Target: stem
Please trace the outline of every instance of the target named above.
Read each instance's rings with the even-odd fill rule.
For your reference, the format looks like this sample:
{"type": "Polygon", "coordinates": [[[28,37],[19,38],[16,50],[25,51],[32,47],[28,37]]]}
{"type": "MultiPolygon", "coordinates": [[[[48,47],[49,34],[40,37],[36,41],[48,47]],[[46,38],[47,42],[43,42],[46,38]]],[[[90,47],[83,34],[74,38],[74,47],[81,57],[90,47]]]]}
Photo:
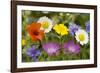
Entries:
{"type": "Polygon", "coordinates": [[[42,43],[40,39],[39,41],[39,45],[40,44],[39,48],[43,47],[42,46],[42,43]]]}
{"type": "Polygon", "coordinates": [[[48,39],[45,34],[45,40],[47,43],[48,39]]]}
{"type": "Polygon", "coordinates": [[[60,45],[62,45],[62,36],[60,36],[60,45]]]}

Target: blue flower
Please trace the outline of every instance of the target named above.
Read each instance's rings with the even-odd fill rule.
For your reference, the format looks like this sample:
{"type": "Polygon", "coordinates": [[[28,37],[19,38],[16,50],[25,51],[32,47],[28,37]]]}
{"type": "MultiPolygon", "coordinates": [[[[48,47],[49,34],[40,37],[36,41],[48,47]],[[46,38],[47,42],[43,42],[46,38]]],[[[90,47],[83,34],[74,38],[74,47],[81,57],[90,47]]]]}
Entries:
{"type": "Polygon", "coordinates": [[[89,34],[90,30],[90,21],[87,21],[86,24],[86,30],[89,34]]]}
{"type": "Polygon", "coordinates": [[[69,33],[73,36],[74,36],[76,31],[78,31],[79,28],[80,30],[80,27],[74,23],[69,23],[69,33]]]}
{"type": "Polygon", "coordinates": [[[34,59],[34,61],[38,61],[37,57],[41,54],[41,51],[35,48],[35,46],[30,47],[32,48],[27,49],[27,50],[26,54],[34,59]]]}

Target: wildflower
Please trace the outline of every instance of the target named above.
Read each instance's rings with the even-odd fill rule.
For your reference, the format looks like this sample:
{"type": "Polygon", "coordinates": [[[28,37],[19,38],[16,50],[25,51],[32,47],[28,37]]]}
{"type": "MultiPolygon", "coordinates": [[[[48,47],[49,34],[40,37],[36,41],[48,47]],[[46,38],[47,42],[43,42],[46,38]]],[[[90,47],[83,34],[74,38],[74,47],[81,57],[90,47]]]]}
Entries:
{"type": "Polygon", "coordinates": [[[52,42],[48,42],[48,43],[43,44],[43,48],[48,54],[49,55],[53,55],[58,53],[60,48],[60,45],[57,43],[52,42]]]}
{"type": "Polygon", "coordinates": [[[44,30],[45,34],[46,33],[50,32],[53,26],[53,24],[52,20],[45,16],[41,17],[38,21],[38,23],[41,23],[41,29],[44,30]]]}
{"type": "Polygon", "coordinates": [[[42,40],[44,36],[44,31],[42,30],[40,30],[41,24],[39,23],[32,23],[32,24],[28,26],[27,30],[32,40],[34,41],[38,40],[42,40]]]}
{"type": "Polygon", "coordinates": [[[90,30],[90,22],[88,20],[86,23],[86,30],[89,34],[90,30]]]}
{"type": "Polygon", "coordinates": [[[79,30],[75,33],[75,37],[78,42],[80,42],[81,45],[87,44],[89,39],[88,34],[85,30],[79,29],[81,30],[79,30]]]}
{"type": "Polygon", "coordinates": [[[76,31],[79,31],[77,30],[81,28],[77,25],[73,23],[69,23],[69,33],[73,36],[74,36],[76,31]]]}
{"type": "Polygon", "coordinates": [[[22,46],[25,46],[26,44],[26,40],[24,39],[22,39],[22,46]]]}
{"type": "Polygon", "coordinates": [[[74,41],[70,41],[65,43],[64,43],[63,47],[65,52],[73,54],[78,54],[80,51],[80,45],[79,44],[75,44],[74,41]]]}
{"type": "Polygon", "coordinates": [[[56,24],[53,28],[59,35],[63,36],[68,34],[68,28],[63,24],[56,25],[58,24],[56,24]]]}
{"type": "Polygon", "coordinates": [[[41,51],[36,49],[35,46],[30,47],[32,48],[28,48],[26,54],[34,59],[34,61],[37,61],[37,57],[41,54],[41,51]]]}

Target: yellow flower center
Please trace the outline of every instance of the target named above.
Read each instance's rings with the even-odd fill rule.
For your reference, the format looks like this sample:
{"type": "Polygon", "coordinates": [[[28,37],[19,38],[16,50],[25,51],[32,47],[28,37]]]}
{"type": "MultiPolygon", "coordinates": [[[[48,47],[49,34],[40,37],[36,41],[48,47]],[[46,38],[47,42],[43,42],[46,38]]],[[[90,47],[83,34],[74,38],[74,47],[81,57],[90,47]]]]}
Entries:
{"type": "Polygon", "coordinates": [[[79,34],[79,37],[80,41],[84,41],[85,38],[84,34],[79,34]]]}
{"type": "Polygon", "coordinates": [[[45,29],[47,29],[49,27],[49,23],[46,21],[45,21],[42,23],[42,27],[45,29]]]}

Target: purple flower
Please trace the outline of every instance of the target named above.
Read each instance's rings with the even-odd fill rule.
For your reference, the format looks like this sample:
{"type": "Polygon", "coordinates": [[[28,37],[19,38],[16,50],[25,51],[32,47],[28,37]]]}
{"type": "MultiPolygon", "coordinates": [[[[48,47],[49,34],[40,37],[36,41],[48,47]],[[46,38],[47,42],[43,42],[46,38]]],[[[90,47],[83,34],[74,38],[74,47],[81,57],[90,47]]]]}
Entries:
{"type": "Polygon", "coordinates": [[[49,54],[47,55],[51,55],[50,56],[58,53],[60,48],[60,45],[57,43],[53,42],[50,42],[43,44],[43,49],[49,54]]]}
{"type": "Polygon", "coordinates": [[[65,52],[73,54],[78,54],[80,51],[80,45],[79,44],[75,44],[73,41],[69,41],[69,42],[64,43],[63,47],[65,52]]]}
{"type": "Polygon", "coordinates": [[[74,23],[69,23],[69,33],[73,36],[74,36],[76,31],[78,31],[79,28],[80,30],[80,27],[74,23]]]}
{"type": "Polygon", "coordinates": [[[90,30],[90,21],[87,21],[86,24],[86,30],[89,34],[90,30]]]}
{"type": "Polygon", "coordinates": [[[35,58],[41,54],[41,51],[36,49],[35,46],[30,47],[32,48],[27,49],[27,50],[26,54],[34,59],[34,61],[37,61],[37,58],[35,58]]]}

